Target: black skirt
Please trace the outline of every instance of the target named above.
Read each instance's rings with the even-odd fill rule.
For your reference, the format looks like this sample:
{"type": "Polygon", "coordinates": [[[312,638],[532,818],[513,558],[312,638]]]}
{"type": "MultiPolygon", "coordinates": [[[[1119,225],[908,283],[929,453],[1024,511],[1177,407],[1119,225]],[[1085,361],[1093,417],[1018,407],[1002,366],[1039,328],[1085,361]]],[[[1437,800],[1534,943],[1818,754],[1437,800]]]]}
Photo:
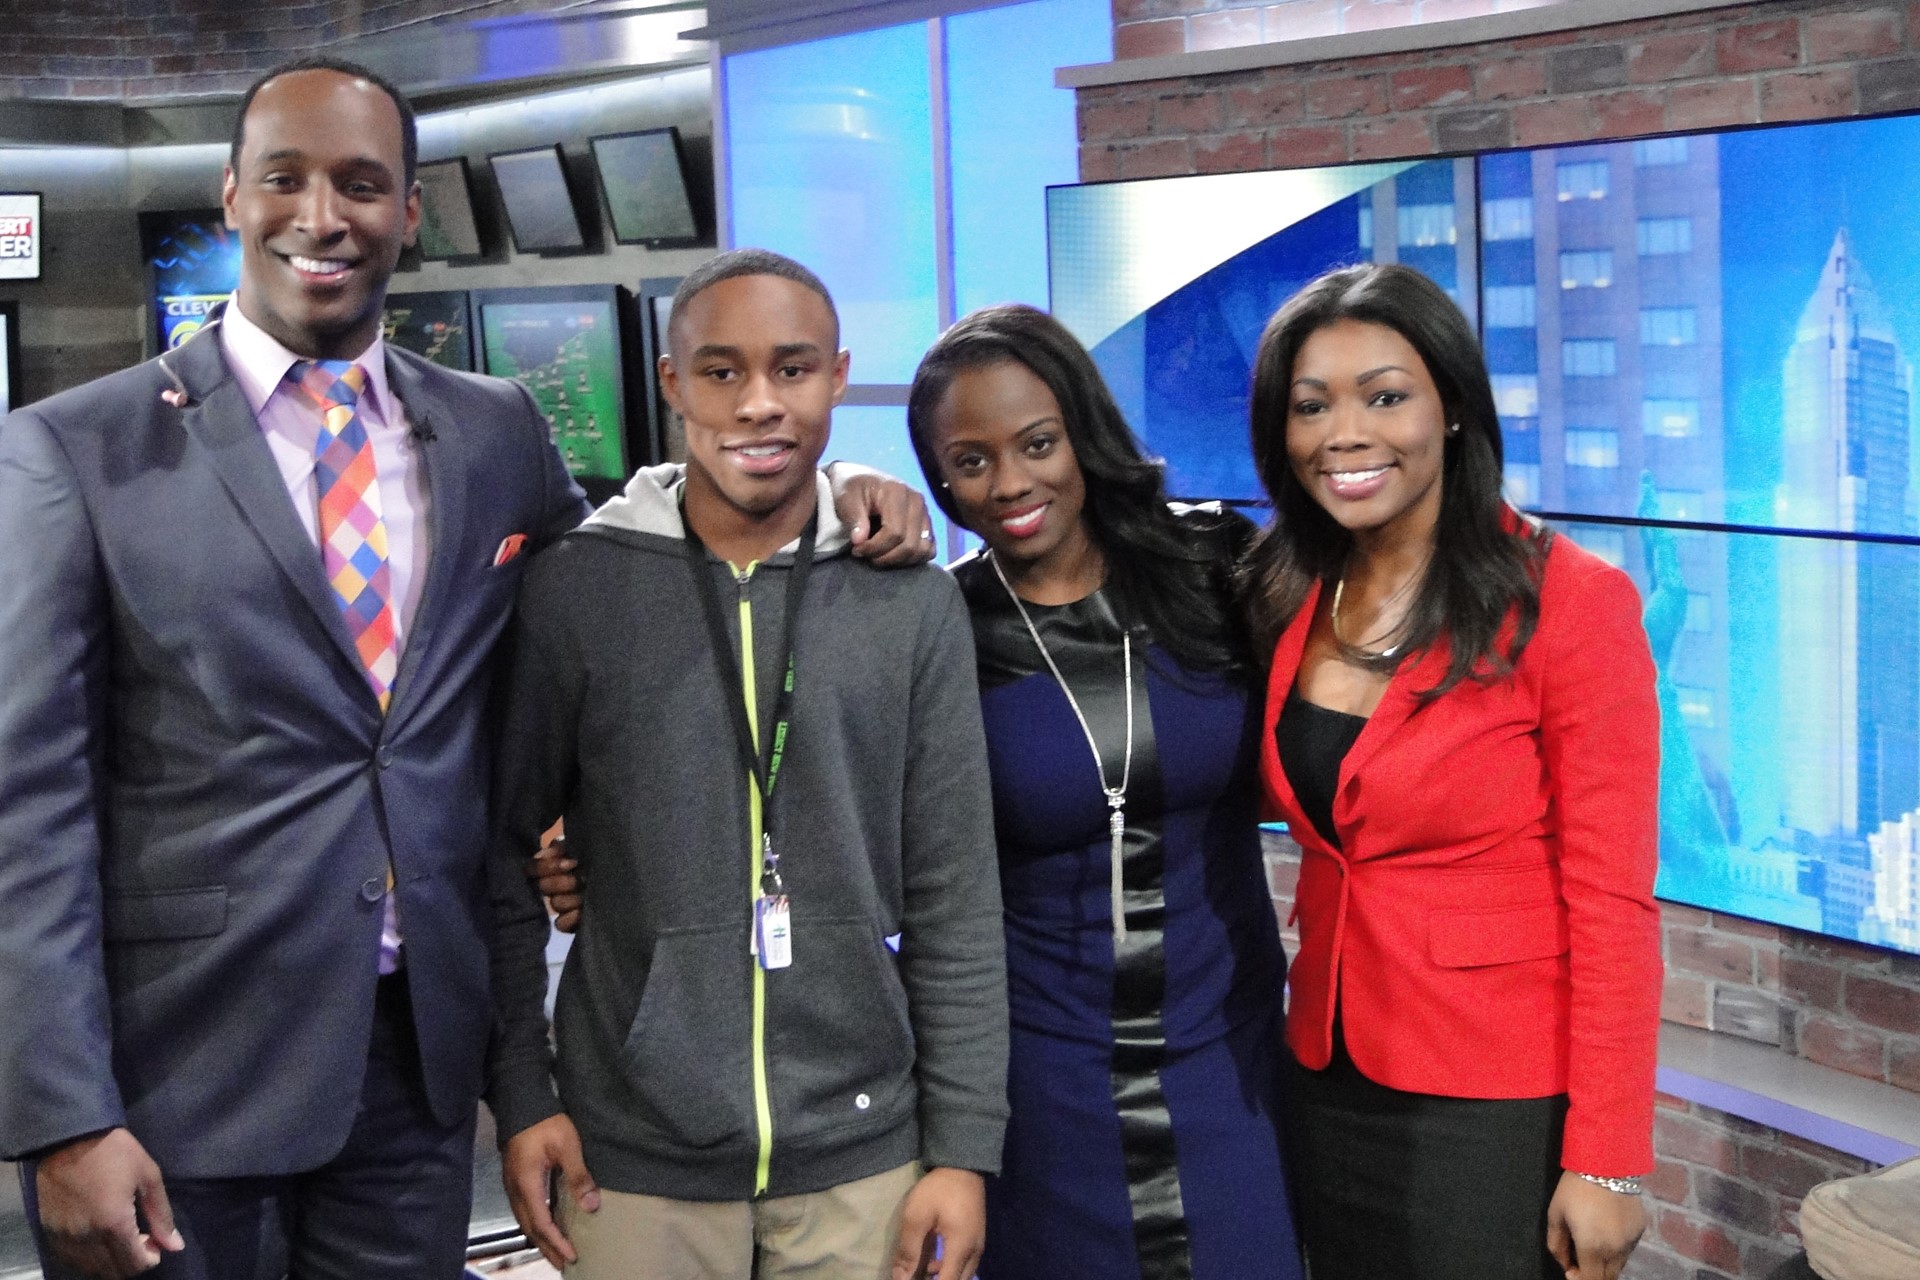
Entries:
{"type": "Polygon", "coordinates": [[[1559,1161],[1567,1101],[1564,1095],[1534,1099],[1467,1099],[1402,1092],[1370,1081],[1355,1068],[1336,1025],[1333,1059],[1325,1071],[1308,1070],[1290,1057],[1284,1109],[1290,1181],[1311,1280],[1565,1280],[1545,1246],[1547,1208],[1562,1173],[1559,1161]]]}

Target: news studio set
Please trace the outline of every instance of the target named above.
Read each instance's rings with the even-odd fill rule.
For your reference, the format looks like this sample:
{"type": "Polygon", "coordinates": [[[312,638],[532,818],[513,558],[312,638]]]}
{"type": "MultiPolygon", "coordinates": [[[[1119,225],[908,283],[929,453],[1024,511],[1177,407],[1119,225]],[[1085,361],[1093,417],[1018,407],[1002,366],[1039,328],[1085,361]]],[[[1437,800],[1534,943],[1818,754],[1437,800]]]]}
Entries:
{"type": "MultiPolygon", "coordinates": [[[[1536,902],[1494,901],[1524,871],[1487,842],[1359,855],[1273,818],[1293,784],[1279,720],[1310,700],[1306,676],[1267,689],[1272,642],[1244,670],[1186,680],[1144,621],[1052,672],[1025,659],[1122,587],[1061,604],[987,578],[1022,656],[1006,665],[971,588],[1010,1001],[1012,1121],[981,1194],[986,1279],[1254,1280],[1471,1275],[1439,1245],[1389,1266],[1251,1243],[1320,1229],[1285,1167],[1312,1143],[1279,1117],[1295,1086],[1377,1101],[1401,1119],[1432,1103],[1545,1102],[1561,1119],[1526,1175],[1550,1180],[1520,1270],[1575,1275],[1546,1254],[1550,1224],[1624,1223],[1620,1280],[1920,1280],[1920,5],[1861,0],[337,0],[324,6],[10,0],[0,36],[0,1280],[60,1280],[159,1260],[150,1193],[99,1231],[126,1255],[105,1262],[44,1221],[92,1223],[71,1188],[133,1192],[62,1163],[131,1142],[186,1205],[215,1180],[262,1187],[237,1277],[301,1275],[300,1185],[353,1142],[444,1124],[443,1258],[408,1280],[557,1280],[566,1187],[511,1191],[481,1050],[496,1030],[487,875],[501,664],[542,537],[600,507],[616,541],[636,470],[689,461],[688,425],[666,399],[676,290],[722,251],[762,247],[804,263],[829,289],[849,365],[825,454],[930,490],[907,420],[921,360],[962,318],[1008,302],[1039,308],[1070,335],[1174,504],[1284,532],[1250,442],[1259,358],[1275,313],[1328,271],[1386,264],[1417,270],[1457,308],[1491,388],[1486,500],[1617,588],[1647,702],[1644,887],[1555,863],[1536,902]],[[1519,1026],[1528,974],[1555,980],[1549,1082],[1518,1100],[1489,1060],[1448,1075],[1441,1046],[1481,1013],[1519,1026]],[[318,376],[273,304],[379,296],[349,319],[386,362],[371,383],[318,376]],[[1443,902],[1356,924],[1371,874],[1492,852],[1443,902]],[[339,59],[376,114],[340,124],[334,98],[242,97],[283,60],[339,59]],[[1171,815],[1111,835],[1109,737],[1153,803],[1215,805],[1179,862],[1171,815]],[[1084,834],[1064,783],[1043,817],[1074,828],[1071,855],[1023,844],[1021,788],[1100,760],[1084,834]],[[1638,905],[1647,981],[1628,992],[1584,903],[1638,905]],[[414,1110],[362,1126],[358,1089],[393,1031],[414,1110]],[[1639,1000],[1637,1066],[1594,1079],[1618,1037],[1581,1017],[1639,1000]],[[251,179],[227,168],[261,118],[304,136],[251,179]],[[410,103],[412,184],[383,188],[390,92],[410,103]],[[1572,1139],[1596,1090],[1637,1105],[1611,1145],[1572,1139]],[[1178,912],[1231,934],[1233,962],[1211,971],[1178,912]],[[1329,1066],[1286,1020],[1325,1004],[1329,1066]],[[1217,683],[1237,700],[1231,721],[1191,730],[1217,683]],[[1221,1163],[1253,1131],[1274,1177],[1221,1163]],[[340,162],[309,186],[292,170],[322,149],[340,162]],[[1104,715],[1085,694],[1133,664],[1104,715]],[[407,229],[367,213],[402,192],[407,229]],[[1194,1127],[1225,1096],[1233,1124],[1194,1127]]],[[[747,947],[759,865],[705,933],[654,929],[655,892],[588,898],[579,938],[555,922],[540,957],[548,1019],[588,1002],[614,1022],[615,1083],[557,1075],[603,1189],[656,1191],[590,1125],[615,1112],[665,1144],[686,1131],[743,1213],[768,1213],[799,1166],[787,994],[833,935],[891,995],[921,956],[865,907],[812,899],[796,865],[792,972],[765,973],[747,947]],[[739,1116],[647,1101],[668,981],[745,1010],[723,1052],[663,1074],[740,1093],[739,1116]],[[611,996],[588,961],[610,944],[643,980],[611,996]]],[[[1410,767],[1390,795],[1337,761],[1330,818],[1359,844],[1411,811],[1454,807],[1410,767]]],[[[1348,755],[1375,759],[1499,681],[1482,672],[1430,700],[1385,693],[1348,755]]],[[[1331,649],[1399,691],[1423,656],[1350,647],[1352,548],[1321,574],[1331,649]]],[[[943,485],[924,536],[962,585],[990,559],[943,485]]],[[[1401,1248],[1407,1197],[1382,1159],[1349,1211],[1384,1214],[1366,1247],[1401,1248]]],[[[907,1063],[931,1027],[873,1001],[845,1042],[895,1038],[907,1063]]],[[[1071,398],[1042,374],[1088,494],[1107,484],[1071,398]]],[[[849,1134],[886,1109],[881,1087],[857,1080],[818,1103],[849,1134]]],[[[644,697],[586,689],[583,716],[617,739],[644,697]]],[[[943,1125],[902,1104],[898,1162],[929,1158],[943,1125]]],[[[605,1214],[604,1256],[564,1273],[648,1277],[653,1258],[625,1257],[605,1214]]],[[[1485,1171],[1441,1142],[1430,1200],[1485,1171]]],[[[625,784],[690,806],[710,779],[674,776],[625,784]]],[[[564,845],[588,870],[617,862],[585,822],[564,845]]],[[[427,1222],[425,1179],[395,1192],[391,1222],[427,1222]]],[[[744,1265],[683,1274],[753,1280],[774,1265],[749,1242],[744,1265]]],[[[629,625],[642,651],[671,631],[642,608],[629,625]]],[[[1560,839],[1558,794],[1528,849],[1560,839]]],[[[1513,717],[1499,733],[1544,743],[1542,724],[1513,717]]]]}

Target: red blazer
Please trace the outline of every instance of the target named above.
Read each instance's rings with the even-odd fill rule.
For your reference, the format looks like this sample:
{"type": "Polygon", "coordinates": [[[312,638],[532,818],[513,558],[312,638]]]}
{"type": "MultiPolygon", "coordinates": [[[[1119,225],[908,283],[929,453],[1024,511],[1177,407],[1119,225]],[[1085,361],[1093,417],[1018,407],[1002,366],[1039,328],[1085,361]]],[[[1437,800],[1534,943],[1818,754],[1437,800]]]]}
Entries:
{"type": "Polygon", "coordinates": [[[1278,760],[1274,729],[1298,668],[1318,597],[1317,587],[1276,644],[1266,708],[1261,767],[1269,804],[1289,825],[1304,854],[1295,907],[1302,945],[1291,968],[1287,1042],[1304,1066],[1328,1064],[1337,997],[1350,1056],[1367,1078],[1404,1091],[1482,1099],[1570,1095],[1562,1167],[1608,1177],[1652,1170],[1651,1127],[1661,980],[1658,912],[1651,894],[1656,873],[1659,726],[1654,667],[1630,578],[1559,536],[1546,557],[1539,626],[1512,675],[1486,686],[1466,681],[1423,707],[1416,695],[1442,679],[1450,653],[1444,643],[1401,668],[1342,765],[1332,815],[1343,849],[1330,848],[1302,812],[1278,760]]]}

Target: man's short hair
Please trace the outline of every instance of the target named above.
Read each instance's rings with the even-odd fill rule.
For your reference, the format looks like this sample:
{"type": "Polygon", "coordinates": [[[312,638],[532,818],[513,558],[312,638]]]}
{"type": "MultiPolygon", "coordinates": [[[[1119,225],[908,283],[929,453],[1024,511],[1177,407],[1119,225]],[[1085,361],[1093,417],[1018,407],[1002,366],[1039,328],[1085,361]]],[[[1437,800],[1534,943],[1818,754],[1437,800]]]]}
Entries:
{"type": "Polygon", "coordinates": [[[784,255],[760,248],[741,248],[722,253],[698,266],[681,280],[672,298],[669,331],[670,337],[686,306],[697,295],[723,281],[743,276],[770,275],[791,281],[816,294],[826,305],[833,323],[837,345],[840,324],[836,306],[826,286],[814,272],[799,262],[784,255]]]}
{"type": "Polygon", "coordinates": [[[414,110],[404,94],[386,78],[366,67],[346,60],[321,56],[308,56],[281,64],[264,73],[249,86],[241,100],[230,145],[229,166],[238,173],[247,115],[259,90],[272,80],[288,74],[306,71],[328,71],[367,81],[385,93],[393,103],[399,115],[402,131],[403,180],[408,188],[414,182],[418,152],[418,137],[414,110]]]}

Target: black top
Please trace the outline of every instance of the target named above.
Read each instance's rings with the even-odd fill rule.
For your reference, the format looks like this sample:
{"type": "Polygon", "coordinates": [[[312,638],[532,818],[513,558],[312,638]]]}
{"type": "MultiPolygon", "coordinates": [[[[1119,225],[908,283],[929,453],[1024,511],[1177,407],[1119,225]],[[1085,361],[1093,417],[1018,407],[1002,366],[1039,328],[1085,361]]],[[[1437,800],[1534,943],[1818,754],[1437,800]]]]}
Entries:
{"type": "Polygon", "coordinates": [[[1274,733],[1279,759],[1300,806],[1322,837],[1335,848],[1342,846],[1333,823],[1332,810],[1341,764],[1366,724],[1368,718],[1319,706],[1290,690],[1274,733]]]}

